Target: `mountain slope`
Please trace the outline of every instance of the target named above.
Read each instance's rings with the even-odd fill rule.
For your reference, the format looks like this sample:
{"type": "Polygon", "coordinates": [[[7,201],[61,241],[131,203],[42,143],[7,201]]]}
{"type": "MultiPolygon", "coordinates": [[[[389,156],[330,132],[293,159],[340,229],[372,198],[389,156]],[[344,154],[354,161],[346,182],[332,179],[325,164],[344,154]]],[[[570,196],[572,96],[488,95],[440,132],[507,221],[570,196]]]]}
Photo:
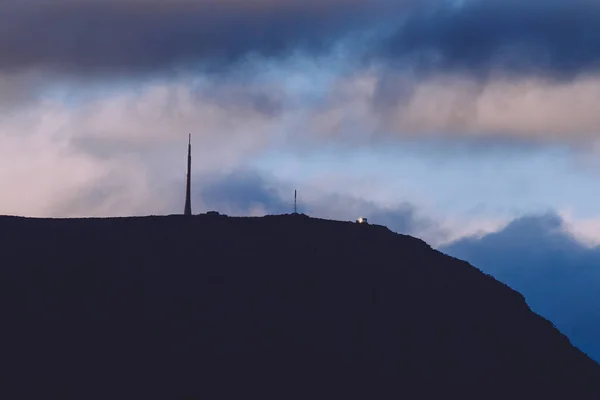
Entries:
{"type": "Polygon", "coordinates": [[[580,399],[600,399],[600,366],[576,349],[551,323],[530,311],[523,296],[464,262],[439,253],[418,239],[393,233],[384,227],[313,219],[301,215],[237,218],[200,215],[188,219],[181,216],[132,218],[53,220],[0,217],[0,302],[3,334],[0,368],[2,398],[157,399],[198,398],[400,398],[499,398],[524,399],[562,396],[580,399]]]}

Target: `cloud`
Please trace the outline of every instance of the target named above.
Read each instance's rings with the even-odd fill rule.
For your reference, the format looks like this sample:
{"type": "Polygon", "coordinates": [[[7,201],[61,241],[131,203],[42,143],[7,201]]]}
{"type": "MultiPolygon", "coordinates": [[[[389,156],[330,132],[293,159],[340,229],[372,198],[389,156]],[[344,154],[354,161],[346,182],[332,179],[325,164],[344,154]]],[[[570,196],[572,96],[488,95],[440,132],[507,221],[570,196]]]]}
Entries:
{"type": "Polygon", "coordinates": [[[578,241],[589,248],[600,246],[600,218],[596,217],[583,219],[574,217],[572,210],[566,210],[558,213],[562,219],[564,228],[566,230],[576,237],[578,241]]]}
{"type": "Polygon", "coordinates": [[[39,99],[0,115],[0,184],[3,194],[0,200],[0,213],[36,216],[101,216],[172,212],[170,194],[166,187],[185,178],[185,155],[188,133],[194,133],[194,168],[200,171],[217,171],[242,163],[267,146],[279,124],[272,114],[277,102],[246,86],[244,96],[240,96],[235,88],[222,89],[217,97],[189,85],[156,83],[142,86],[136,90],[114,93],[107,96],[91,97],[75,104],[51,97],[39,99]],[[228,96],[235,97],[233,101],[226,101],[228,96]]]}
{"type": "MultiPolygon", "coordinates": [[[[443,127],[450,124],[444,117],[444,109],[458,103],[451,95],[453,90],[460,92],[460,85],[444,85],[443,81],[418,84],[403,101],[387,110],[373,106],[380,85],[378,75],[362,74],[357,76],[323,78],[315,65],[300,71],[291,68],[290,74],[302,89],[289,87],[289,83],[262,75],[255,79],[226,79],[215,82],[194,78],[137,83],[125,88],[94,88],[80,92],[66,85],[63,91],[22,102],[21,106],[0,114],[0,184],[4,194],[0,200],[1,213],[49,216],[113,215],[178,212],[178,200],[163,200],[171,191],[164,188],[185,178],[182,162],[188,133],[193,133],[194,169],[201,174],[221,174],[246,165],[267,152],[282,148],[293,149],[294,154],[314,151],[333,144],[341,153],[351,148],[367,148],[375,141],[416,140],[414,151],[419,152],[419,141],[427,142],[428,138],[442,138],[448,142],[509,139],[568,143],[595,141],[595,135],[570,130],[569,135],[543,130],[562,126],[565,131],[580,124],[591,126],[598,117],[593,107],[579,107],[570,114],[582,116],[571,120],[559,113],[559,104],[590,104],[596,90],[600,95],[600,84],[593,81],[551,89],[532,85],[528,91],[539,90],[537,97],[514,89],[515,101],[502,111],[475,114],[459,128],[444,132],[443,127]],[[544,112],[523,112],[528,101],[546,110],[553,118],[543,119],[544,112]],[[303,86],[308,79],[326,82],[317,88],[303,86]],[[503,125],[502,135],[490,126],[503,125]]],[[[499,88],[485,88],[479,95],[479,108],[493,107],[496,100],[507,92],[499,88]]],[[[360,196],[369,196],[362,181],[360,196]]],[[[353,210],[350,220],[358,217],[353,210]]],[[[337,172],[324,169],[324,174],[337,172]]]]}
{"type": "Polygon", "coordinates": [[[600,286],[600,247],[589,247],[581,243],[568,231],[568,227],[557,214],[538,215],[517,219],[500,231],[477,238],[465,238],[440,249],[451,255],[468,261],[485,272],[490,274],[523,294],[532,309],[550,320],[579,347],[595,359],[600,361],[600,345],[597,339],[600,335],[600,299],[597,294],[600,286]]]}
{"type": "Polygon", "coordinates": [[[600,130],[600,117],[594,108],[600,99],[600,77],[593,76],[581,77],[569,82],[551,81],[540,78],[491,79],[485,82],[479,82],[470,78],[451,74],[431,76],[421,80],[410,74],[371,69],[334,81],[324,107],[320,104],[314,108],[310,120],[315,131],[323,132],[323,137],[339,140],[346,140],[356,136],[364,142],[394,138],[417,140],[437,139],[453,142],[466,142],[479,143],[487,147],[512,144],[529,145],[559,144],[580,148],[587,147],[597,141],[600,130]]]}
{"type": "Polygon", "coordinates": [[[463,73],[467,75],[484,79],[495,74],[518,76],[545,76],[553,79],[568,80],[581,74],[598,72],[600,65],[600,4],[594,1],[582,0],[532,0],[525,2],[517,0],[467,0],[463,1],[442,1],[426,2],[420,7],[415,8],[397,29],[381,45],[379,57],[386,59],[395,58],[403,63],[407,63],[420,74],[436,74],[440,71],[463,73]]]}
{"type": "Polygon", "coordinates": [[[600,4],[584,0],[532,0],[525,3],[515,0],[467,0],[458,2],[446,0],[248,0],[174,0],[166,3],[154,0],[38,0],[26,1],[4,0],[0,9],[0,71],[9,72],[41,69],[70,74],[111,76],[161,73],[180,68],[196,68],[200,65],[218,71],[253,57],[284,58],[298,51],[311,55],[326,54],[347,38],[352,37],[348,62],[357,65],[374,62],[415,71],[420,75],[454,72],[480,78],[496,74],[545,76],[558,79],[568,79],[581,74],[597,72],[600,64],[600,4]]]}
{"type": "Polygon", "coordinates": [[[194,191],[199,194],[199,200],[207,207],[231,215],[246,216],[244,215],[260,216],[270,214],[285,214],[293,212],[293,202],[288,192],[288,201],[283,201],[285,187],[274,182],[270,182],[255,171],[247,170],[235,170],[227,174],[207,177],[196,182],[202,186],[194,191]]]}
{"type": "Polygon", "coordinates": [[[35,0],[30,1],[4,0],[0,9],[0,70],[9,71],[42,68],[67,73],[91,75],[145,74],[201,64],[219,69],[243,61],[247,56],[282,57],[292,52],[305,50],[311,53],[319,53],[329,50],[331,45],[349,33],[369,27],[391,10],[396,10],[408,1],[326,0],[178,0],[166,2],[151,0],[35,0]]]}
{"type": "MultiPolygon", "coordinates": [[[[107,153],[109,146],[98,143],[98,136],[157,138],[150,132],[172,129],[212,131],[215,136],[237,131],[236,140],[262,142],[277,128],[280,141],[318,146],[328,141],[359,146],[375,141],[393,139],[462,141],[483,146],[560,144],[588,149],[596,146],[600,118],[594,107],[600,99],[600,77],[597,73],[600,28],[595,27],[600,7],[589,1],[535,0],[523,4],[514,0],[423,1],[349,0],[252,0],[248,1],[180,0],[166,3],[153,0],[33,0],[26,2],[7,0],[0,5],[0,89],[0,114],[36,105],[61,91],[80,93],[65,101],[75,106],[69,119],[80,145],[107,153]],[[86,98],[82,93],[103,92],[104,100],[86,98]],[[190,116],[197,111],[203,118],[190,116]],[[145,105],[152,115],[140,108],[145,105]]],[[[132,147],[130,143],[112,150],[132,147]]]]}

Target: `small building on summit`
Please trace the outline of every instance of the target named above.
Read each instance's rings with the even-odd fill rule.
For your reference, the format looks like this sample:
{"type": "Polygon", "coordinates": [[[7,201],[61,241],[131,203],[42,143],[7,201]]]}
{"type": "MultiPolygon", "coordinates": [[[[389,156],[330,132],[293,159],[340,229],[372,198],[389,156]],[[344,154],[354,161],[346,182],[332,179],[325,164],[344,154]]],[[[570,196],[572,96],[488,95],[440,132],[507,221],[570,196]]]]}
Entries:
{"type": "Polygon", "coordinates": [[[217,211],[209,211],[204,214],[205,215],[208,217],[215,218],[227,218],[228,216],[217,211]]]}
{"type": "Polygon", "coordinates": [[[361,217],[356,220],[356,223],[361,224],[368,224],[368,219],[366,218],[361,217]]]}

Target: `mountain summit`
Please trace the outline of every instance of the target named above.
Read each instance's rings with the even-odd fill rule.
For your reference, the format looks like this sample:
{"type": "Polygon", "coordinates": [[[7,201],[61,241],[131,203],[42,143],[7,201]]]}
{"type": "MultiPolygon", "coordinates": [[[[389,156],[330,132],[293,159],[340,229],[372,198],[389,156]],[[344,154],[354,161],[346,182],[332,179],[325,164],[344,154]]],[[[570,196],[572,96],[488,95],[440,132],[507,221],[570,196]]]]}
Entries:
{"type": "Polygon", "coordinates": [[[382,226],[314,219],[301,215],[268,216],[261,218],[234,218],[216,215],[54,220],[0,217],[0,310],[2,333],[0,356],[0,397],[8,399],[233,399],[238,398],[309,399],[423,399],[454,398],[467,399],[600,398],[600,366],[576,348],[548,321],[529,310],[523,296],[465,262],[435,251],[421,240],[391,232],[382,226]]]}

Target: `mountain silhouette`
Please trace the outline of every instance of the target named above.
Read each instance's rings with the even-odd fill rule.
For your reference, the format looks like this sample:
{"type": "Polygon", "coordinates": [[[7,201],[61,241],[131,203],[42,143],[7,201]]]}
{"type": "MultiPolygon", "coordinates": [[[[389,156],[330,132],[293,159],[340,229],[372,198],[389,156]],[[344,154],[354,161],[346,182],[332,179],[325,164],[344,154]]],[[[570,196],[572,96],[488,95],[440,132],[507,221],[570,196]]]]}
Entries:
{"type": "Polygon", "coordinates": [[[233,399],[238,398],[309,399],[361,398],[366,399],[545,399],[549,398],[600,399],[600,366],[575,347],[548,321],[531,311],[522,295],[465,262],[436,251],[419,239],[394,233],[382,226],[315,219],[296,214],[255,218],[236,218],[214,215],[89,219],[36,219],[0,216],[0,399],[233,399]]]}

